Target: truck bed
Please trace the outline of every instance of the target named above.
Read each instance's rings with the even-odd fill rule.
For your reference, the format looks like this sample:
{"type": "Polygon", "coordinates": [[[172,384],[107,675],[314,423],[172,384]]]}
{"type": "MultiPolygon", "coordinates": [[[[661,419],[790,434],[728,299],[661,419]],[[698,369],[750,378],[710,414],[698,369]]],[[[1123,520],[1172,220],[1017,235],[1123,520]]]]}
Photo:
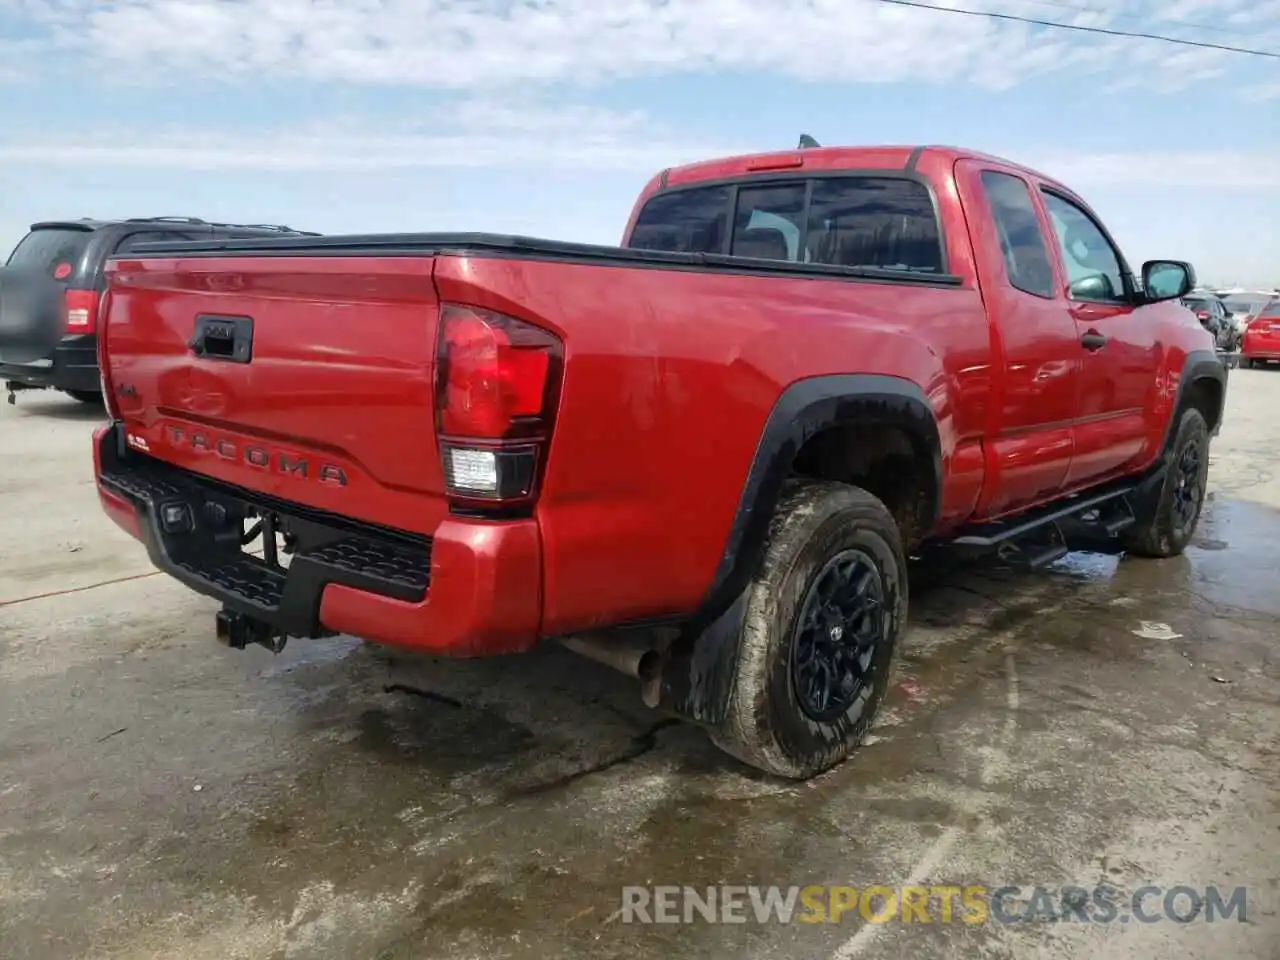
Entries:
{"type": "Polygon", "coordinates": [[[256,257],[349,256],[401,257],[438,255],[500,257],[606,266],[720,270],[769,276],[794,276],[863,279],[876,282],[920,283],[946,287],[960,286],[963,281],[959,275],[758,259],[724,254],[666,252],[480,232],[365,234],[147,244],[129,258],[251,255],[256,257]]]}

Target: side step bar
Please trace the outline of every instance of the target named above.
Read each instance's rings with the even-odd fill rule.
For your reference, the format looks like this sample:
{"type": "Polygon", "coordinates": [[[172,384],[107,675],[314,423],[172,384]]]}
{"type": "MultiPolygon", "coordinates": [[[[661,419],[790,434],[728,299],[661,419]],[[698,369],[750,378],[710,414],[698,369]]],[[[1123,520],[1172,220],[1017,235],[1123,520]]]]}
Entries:
{"type": "Polygon", "coordinates": [[[1083,495],[1004,521],[999,520],[974,526],[951,541],[956,546],[990,548],[1019,539],[1057,522],[1076,518],[1092,510],[1112,505],[1122,507],[1122,514],[1101,522],[1101,528],[1112,534],[1132,524],[1135,520],[1132,509],[1127,499],[1129,495],[1138,491],[1139,485],[1130,481],[1095,493],[1083,495]]]}

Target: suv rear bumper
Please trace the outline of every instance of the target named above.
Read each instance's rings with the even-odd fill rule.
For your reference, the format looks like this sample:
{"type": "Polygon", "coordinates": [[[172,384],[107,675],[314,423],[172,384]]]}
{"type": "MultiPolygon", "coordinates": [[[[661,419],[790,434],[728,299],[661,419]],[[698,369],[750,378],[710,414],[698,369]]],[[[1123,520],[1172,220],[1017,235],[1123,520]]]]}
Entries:
{"type": "Polygon", "coordinates": [[[46,360],[32,364],[0,363],[0,381],[11,382],[30,388],[46,388],[91,393],[100,391],[100,379],[97,358],[97,339],[95,333],[69,337],[63,340],[46,360]]]}
{"type": "Polygon", "coordinates": [[[434,654],[465,657],[524,651],[539,641],[541,568],[540,543],[536,521],[485,522],[449,518],[428,538],[372,526],[273,499],[204,478],[126,449],[122,426],[113,423],[94,432],[94,452],[98,494],[105,512],[128,533],[143,542],[155,566],[192,588],[291,637],[315,637],[338,633],[434,654]],[[246,510],[273,515],[289,523],[299,544],[286,570],[241,551],[239,514],[246,510]],[[181,513],[182,523],[164,523],[181,513]]]}

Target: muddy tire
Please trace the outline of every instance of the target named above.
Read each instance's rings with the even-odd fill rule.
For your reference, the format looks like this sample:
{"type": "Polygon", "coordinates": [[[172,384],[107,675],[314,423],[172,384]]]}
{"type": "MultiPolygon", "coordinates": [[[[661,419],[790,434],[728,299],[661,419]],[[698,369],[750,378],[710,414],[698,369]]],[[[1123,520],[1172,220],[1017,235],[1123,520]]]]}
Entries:
{"type": "Polygon", "coordinates": [[[773,518],[760,572],[749,587],[738,663],[726,717],[710,734],[716,745],[739,760],[773,775],[796,779],[810,778],[844,760],[862,741],[886,693],[895,644],[906,618],[908,603],[907,567],[897,525],[883,503],[865,490],[838,483],[807,482],[786,491],[773,518]]]}
{"type": "Polygon", "coordinates": [[[1151,558],[1165,558],[1181,555],[1194,535],[1205,497],[1209,458],[1209,430],[1203,414],[1194,407],[1182,412],[1173,445],[1168,455],[1167,470],[1145,522],[1129,527],[1122,535],[1125,550],[1132,555],[1151,558]]]}
{"type": "Polygon", "coordinates": [[[1243,369],[1250,369],[1253,365],[1253,361],[1249,358],[1241,357],[1238,362],[1239,367],[1243,369]]]}
{"type": "Polygon", "coordinates": [[[75,400],[81,403],[91,405],[101,405],[103,402],[103,397],[100,391],[67,390],[66,393],[75,400]]]}

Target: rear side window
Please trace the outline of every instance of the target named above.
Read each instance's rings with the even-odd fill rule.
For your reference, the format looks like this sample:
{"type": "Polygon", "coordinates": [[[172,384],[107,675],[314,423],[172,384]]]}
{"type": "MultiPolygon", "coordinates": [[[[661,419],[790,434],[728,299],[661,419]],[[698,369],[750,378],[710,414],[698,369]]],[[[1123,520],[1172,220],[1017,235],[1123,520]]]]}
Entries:
{"type": "Polygon", "coordinates": [[[1272,300],[1259,314],[1260,317],[1264,317],[1270,319],[1280,318],[1280,300],[1272,300]]]}
{"type": "Polygon", "coordinates": [[[725,253],[762,259],[939,274],[945,269],[942,244],[932,197],[924,184],[903,177],[833,177],[741,184],[736,192],[736,205],[729,216],[735,193],[730,186],[687,189],[655,196],[642,209],[628,243],[629,248],[671,252],[725,253]]]}
{"type": "Polygon", "coordinates": [[[728,186],[720,186],[676,191],[656,196],[647,202],[638,217],[628,244],[632,248],[665,252],[708,253],[723,252],[728,231],[729,209],[732,192],[728,186]]]}
{"type": "Polygon", "coordinates": [[[904,178],[857,177],[814,180],[810,202],[807,241],[810,262],[928,273],[943,273],[942,246],[932,196],[921,182],[904,178]]]}
{"type": "Polygon", "coordinates": [[[31,232],[15,247],[8,260],[8,265],[40,270],[57,279],[72,283],[81,279],[83,257],[92,235],[92,231],[60,228],[42,228],[31,232]]]}
{"type": "Polygon", "coordinates": [[[997,231],[1010,285],[1021,291],[1044,298],[1052,298],[1054,294],[1054,278],[1046,244],[1029,187],[1022,179],[1008,174],[988,170],[981,173],[981,181],[997,231]]]}

